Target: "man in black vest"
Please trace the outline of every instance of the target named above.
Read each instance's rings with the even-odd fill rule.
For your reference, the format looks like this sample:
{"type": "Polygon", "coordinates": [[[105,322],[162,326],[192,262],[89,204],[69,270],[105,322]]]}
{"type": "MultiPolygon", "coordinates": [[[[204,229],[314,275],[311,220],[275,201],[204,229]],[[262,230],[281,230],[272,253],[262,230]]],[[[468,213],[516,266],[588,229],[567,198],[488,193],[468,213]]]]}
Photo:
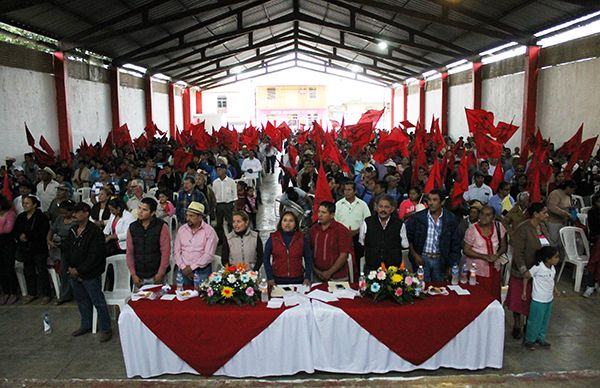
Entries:
{"type": "Polygon", "coordinates": [[[138,208],[138,219],[130,225],[127,235],[126,261],[134,283],[138,287],[147,284],[160,284],[164,283],[165,275],[169,268],[169,263],[171,247],[171,241],[167,224],[163,221],[155,217],[157,206],[156,200],[152,198],[143,198],[138,208]]]}
{"type": "Polygon", "coordinates": [[[365,265],[364,272],[368,272],[377,269],[382,262],[387,266],[400,266],[402,262],[402,249],[408,247],[405,231],[403,227],[403,223],[395,214],[396,207],[395,202],[390,196],[384,195],[378,201],[375,206],[376,214],[366,218],[360,228],[359,235],[359,242],[364,246],[365,258],[365,265]]]}

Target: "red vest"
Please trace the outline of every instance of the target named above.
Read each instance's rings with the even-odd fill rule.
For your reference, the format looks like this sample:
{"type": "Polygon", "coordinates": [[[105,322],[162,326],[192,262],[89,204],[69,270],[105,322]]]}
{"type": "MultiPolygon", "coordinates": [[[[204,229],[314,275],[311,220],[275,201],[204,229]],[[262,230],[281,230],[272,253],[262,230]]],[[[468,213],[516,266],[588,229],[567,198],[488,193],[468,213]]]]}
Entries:
{"type": "Polygon", "coordinates": [[[304,273],[303,264],[304,237],[302,233],[296,232],[293,236],[289,248],[285,244],[281,232],[278,231],[271,234],[272,244],[272,268],[274,276],[285,278],[295,278],[302,277],[304,273]]]}

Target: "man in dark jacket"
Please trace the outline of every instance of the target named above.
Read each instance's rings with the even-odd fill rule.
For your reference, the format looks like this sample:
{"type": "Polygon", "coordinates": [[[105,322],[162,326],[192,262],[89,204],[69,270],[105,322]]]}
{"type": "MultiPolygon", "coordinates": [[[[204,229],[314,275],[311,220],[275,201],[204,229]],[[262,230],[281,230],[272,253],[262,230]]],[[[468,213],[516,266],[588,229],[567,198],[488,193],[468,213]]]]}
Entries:
{"type": "Polygon", "coordinates": [[[91,332],[93,307],[97,309],[100,328],[100,342],[108,342],[112,337],[111,323],[104,294],[102,288],[101,276],[105,269],[106,264],[104,237],[102,230],[89,220],[90,207],[85,203],[77,203],[74,208],[74,217],[77,224],[72,228],[64,244],[64,257],[68,267],[67,273],[70,277],[70,281],[74,296],[77,302],[81,318],[80,328],[73,332],[72,336],[79,336],[91,332]]]}
{"type": "Polygon", "coordinates": [[[407,223],[407,236],[409,243],[410,256],[413,267],[423,266],[425,271],[425,281],[443,281],[449,268],[460,263],[461,251],[461,237],[459,231],[457,218],[450,212],[442,209],[442,193],[438,190],[433,190],[429,193],[428,210],[419,212],[410,217],[407,223]]]}

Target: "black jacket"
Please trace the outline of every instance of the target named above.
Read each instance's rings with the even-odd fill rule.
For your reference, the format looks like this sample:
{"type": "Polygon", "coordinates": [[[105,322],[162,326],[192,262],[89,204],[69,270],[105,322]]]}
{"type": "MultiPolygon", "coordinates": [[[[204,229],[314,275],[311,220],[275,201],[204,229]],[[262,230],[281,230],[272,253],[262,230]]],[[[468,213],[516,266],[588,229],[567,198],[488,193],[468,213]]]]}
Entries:
{"type": "Polygon", "coordinates": [[[27,237],[29,252],[31,254],[48,254],[47,236],[50,226],[47,216],[38,208],[28,220],[27,213],[23,212],[17,216],[13,230],[15,237],[18,242],[20,234],[25,234],[27,237]]]}
{"type": "Polygon", "coordinates": [[[77,232],[78,225],[73,226],[66,240],[63,244],[63,256],[69,267],[74,267],[78,272],[81,278],[85,280],[96,278],[104,272],[106,264],[104,236],[102,230],[97,226],[91,222],[87,222],[85,229],[78,237],[77,232]]]}

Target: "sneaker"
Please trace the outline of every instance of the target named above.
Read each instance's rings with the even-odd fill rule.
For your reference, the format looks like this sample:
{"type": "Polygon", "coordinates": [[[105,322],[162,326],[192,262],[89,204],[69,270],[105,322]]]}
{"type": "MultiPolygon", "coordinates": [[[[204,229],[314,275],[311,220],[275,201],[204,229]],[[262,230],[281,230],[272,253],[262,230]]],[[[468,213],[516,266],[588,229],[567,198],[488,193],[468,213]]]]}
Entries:
{"type": "Polygon", "coordinates": [[[537,349],[537,347],[536,343],[532,342],[524,342],[524,345],[528,350],[533,351],[537,349]]]}
{"type": "Polygon", "coordinates": [[[47,296],[46,296],[41,299],[41,303],[42,305],[46,305],[50,303],[52,299],[51,297],[47,296]]]}
{"type": "Polygon", "coordinates": [[[28,304],[37,299],[39,297],[35,296],[28,295],[24,297],[23,298],[23,304],[28,304]]]}
{"type": "Polygon", "coordinates": [[[12,295],[11,294],[6,303],[8,305],[12,305],[16,303],[19,299],[19,296],[15,294],[12,295]]]}
{"type": "Polygon", "coordinates": [[[112,338],[112,331],[105,331],[100,333],[100,337],[99,342],[103,343],[106,342],[110,341],[112,338]]]}
{"type": "Polygon", "coordinates": [[[551,346],[551,344],[550,343],[545,341],[546,340],[538,340],[537,343],[541,347],[546,348],[550,348],[551,346]]]}
{"type": "Polygon", "coordinates": [[[1,296],[0,297],[0,305],[2,305],[6,304],[9,297],[9,295],[5,294],[1,296]]]}
{"type": "Polygon", "coordinates": [[[583,294],[581,295],[585,298],[589,298],[592,295],[595,290],[595,287],[589,286],[587,286],[587,287],[583,294]]]}
{"type": "Polygon", "coordinates": [[[93,330],[89,329],[80,328],[71,333],[71,334],[73,337],[77,337],[88,333],[92,333],[90,332],[93,330]]]}

